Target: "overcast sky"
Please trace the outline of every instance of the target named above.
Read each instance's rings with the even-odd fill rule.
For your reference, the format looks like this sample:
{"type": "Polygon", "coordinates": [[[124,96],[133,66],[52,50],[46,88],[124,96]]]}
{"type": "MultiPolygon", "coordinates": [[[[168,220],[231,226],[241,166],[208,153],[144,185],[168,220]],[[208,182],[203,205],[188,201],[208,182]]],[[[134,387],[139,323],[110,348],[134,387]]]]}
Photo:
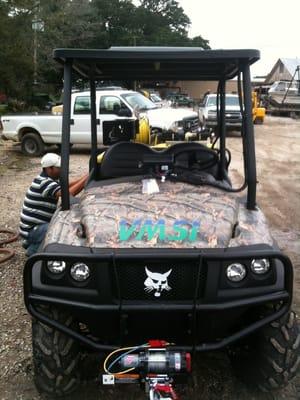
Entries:
{"type": "Polygon", "coordinates": [[[266,75],[271,69],[279,58],[284,57],[293,58],[300,57],[300,37],[299,33],[300,21],[300,0],[285,0],[283,1],[269,0],[177,0],[191,20],[191,26],[189,34],[191,37],[199,35],[208,40],[211,48],[214,49],[221,48],[226,49],[249,48],[261,50],[261,60],[255,63],[251,68],[252,76],[259,75],[266,75]]]}

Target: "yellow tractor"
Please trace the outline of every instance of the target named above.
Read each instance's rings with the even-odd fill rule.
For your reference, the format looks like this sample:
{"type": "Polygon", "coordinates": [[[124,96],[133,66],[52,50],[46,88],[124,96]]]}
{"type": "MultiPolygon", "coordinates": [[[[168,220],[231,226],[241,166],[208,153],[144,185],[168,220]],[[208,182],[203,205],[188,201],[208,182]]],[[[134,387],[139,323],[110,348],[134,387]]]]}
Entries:
{"type": "Polygon", "coordinates": [[[253,91],[252,94],[252,110],[253,120],[254,124],[263,124],[266,112],[266,111],[264,107],[259,107],[259,102],[258,95],[256,91],[253,91]]]}

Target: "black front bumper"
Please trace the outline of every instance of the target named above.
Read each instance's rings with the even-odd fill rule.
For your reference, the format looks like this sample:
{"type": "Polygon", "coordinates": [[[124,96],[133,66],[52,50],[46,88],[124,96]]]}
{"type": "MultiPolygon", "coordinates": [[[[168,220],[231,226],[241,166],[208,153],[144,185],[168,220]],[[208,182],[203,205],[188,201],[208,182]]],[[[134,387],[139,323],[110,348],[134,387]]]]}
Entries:
{"type": "MultiPolygon", "coordinates": [[[[111,350],[125,344],[140,343],[152,338],[166,339],[177,344],[179,349],[186,350],[204,351],[219,349],[251,333],[288,312],[292,299],[293,269],[289,258],[267,246],[263,245],[237,248],[200,250],[196,249],[133,249],[103,250],[77,249],[76,253],[56,252],[40,253],[29,258],[25,264],[24,275],[24,293],[26,306],[31,315],[48,325],[52,326],[97,351],[111,350]],[[126,275],[124,263],[130,261],[132,271],[140,266],[133,264],[148,260],[154,257],[162,263],[171,258],[178,262],[182,259],[186,261],[185,269],[190,268],[191,280],[189,294],[178,291],[179,300],[167,294],[160,298],[150,297],[141,298],[141,293],[129,287],[135,281],[128,275],[128,282],[123,282],[126,275]],[[222,276],[226,263],[238,260],[244,262],[252,258],[271,258],[274,272],[274,279],[266,285],[248,287],[224,286],[222,276]],[[93,266],[96,278],[86,287],[55,284],[45,281],[42,262],[46,260],[64,260],[71,263],[81,261],[93,266]],[[73,330],[48,317],[37,308],[37,304],[47,304],[66,310],[77,319],[91,328],[93,338],[73,330]],[[264,305],[277,305],[268,315],[257,318],[257,310],[264,305]],[[256,310],[254,318],[252,310],[256,310]]],[[[178,280],[184,282],[184,278],[180,274],[178,280]]]]}

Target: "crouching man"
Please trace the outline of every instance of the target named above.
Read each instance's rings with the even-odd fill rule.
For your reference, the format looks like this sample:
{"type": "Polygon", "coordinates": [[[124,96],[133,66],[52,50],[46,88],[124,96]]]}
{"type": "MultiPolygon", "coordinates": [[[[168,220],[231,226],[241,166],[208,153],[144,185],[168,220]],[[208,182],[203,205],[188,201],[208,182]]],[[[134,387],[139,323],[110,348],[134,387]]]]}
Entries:
{"type": "MultiPolygon", "coordinates": [[[[41,161],[42,171],[33,181],[26,193],[21,213],[20,227],[19,230],[21,236],[24,240],[23,247],[27,249],[26,255],[29,256],[37,252],[40,245],[44,239],[48,228],[49,223],[57,207],[58,200],[61,194],[61,187],[58,181],[60,176],[61,160],[60,156],[54,153],[48,153],[42,157],[41,161]]],[[[85,175],[69,184],[69,192],[73,197],[82,190],[89,175],[85,175]]]]}

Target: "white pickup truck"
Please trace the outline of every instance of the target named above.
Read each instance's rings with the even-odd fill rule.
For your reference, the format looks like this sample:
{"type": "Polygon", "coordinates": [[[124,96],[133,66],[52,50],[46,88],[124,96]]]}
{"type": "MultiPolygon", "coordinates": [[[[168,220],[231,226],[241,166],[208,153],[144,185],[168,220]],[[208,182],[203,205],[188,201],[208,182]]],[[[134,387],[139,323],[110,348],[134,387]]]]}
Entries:
{"type": "MultiPolygon", "coordinates": [[[[159,108],[152,102],[141,94],[133,91],[125,90],[98,90],[96,94],[96,106],[98,123],[97,130],[98,144],[103,145],[109,145],[109,139],[103,128],[103,122],[128,119],[134,120],[145,114],[149,120],[150,128],[166,135],[169,132],[175,133],[180,130],[182,132],[196,132],[199,128],[199,121],[198,114],[191,110],[185,109],[159,108]]],[[[21,143],[22,152],[27,155],[34,156],[40,155],[44,152],[47,145],[61,144],[62,115],[4,115],[2,119],[3,130],[2,135],[4,139],[9,139],[21,143]]],[[[71,118],[72,122],[70,136],[70,144],[89,144],[91,139],[90,130],[91,130],[90,119],[90,101],[89,92],[73,92],[71,100],[71,118]]]]}

